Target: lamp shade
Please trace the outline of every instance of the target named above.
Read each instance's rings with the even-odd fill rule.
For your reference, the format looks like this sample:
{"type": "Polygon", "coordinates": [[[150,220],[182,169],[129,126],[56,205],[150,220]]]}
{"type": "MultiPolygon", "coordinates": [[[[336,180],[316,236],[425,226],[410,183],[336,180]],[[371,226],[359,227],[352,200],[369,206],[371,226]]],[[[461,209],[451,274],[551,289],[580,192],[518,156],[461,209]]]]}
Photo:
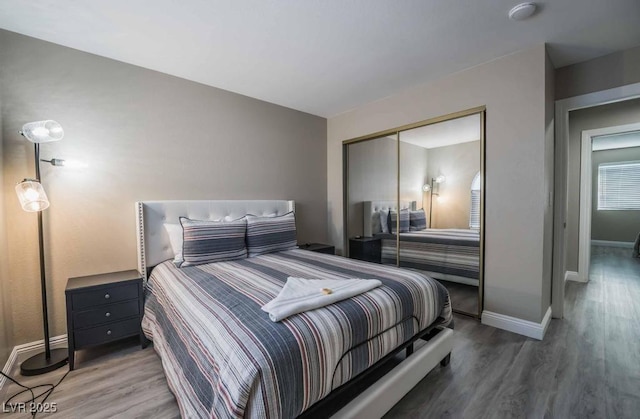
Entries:
{"type": "Polygon", "coordinates": [[[50,204],[43,187],[38,181],[31,179],[26,179],[16,185],[16,192],[23,210],[29,212],[37,212],[42,211],[48,208],[50,204]]]}
{"type": "Polygon", "coordinates": [[[41,121],[31,122],[24,125],[20,133],[26,138],[33,143],[43,143],[57,141],[61,140],[64,136],[64,132],[61,125],[55,121],[51,120],[45,120],[41,121]]]}
{"type": "Polygon", "coordinates": [[[446,181],[446,177],[444,175],[440,175],[436,177],[435,180],[436,183],[444,183],[446,181]]]}
{"type": "Polygon", "coordinates": [[[428,184],[424,184],[422,188],[423,192],[429,192],[431,190],[431,186],[428,184]]]}

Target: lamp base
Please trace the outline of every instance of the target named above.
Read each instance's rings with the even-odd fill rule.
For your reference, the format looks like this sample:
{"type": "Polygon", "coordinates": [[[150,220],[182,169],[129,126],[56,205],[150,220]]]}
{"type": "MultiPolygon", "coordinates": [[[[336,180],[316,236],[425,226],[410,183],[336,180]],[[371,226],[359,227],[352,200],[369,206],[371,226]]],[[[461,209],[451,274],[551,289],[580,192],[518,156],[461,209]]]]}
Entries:
{"type": "Polygon", "coordinates": [[[68,349],[66,348],[51,349],[51,356],[47,359],[44,352],[40,353],[25,360],[20,366],[21,375],[26,376],[32,376],[47,373],[68,364],[68,349]]]}

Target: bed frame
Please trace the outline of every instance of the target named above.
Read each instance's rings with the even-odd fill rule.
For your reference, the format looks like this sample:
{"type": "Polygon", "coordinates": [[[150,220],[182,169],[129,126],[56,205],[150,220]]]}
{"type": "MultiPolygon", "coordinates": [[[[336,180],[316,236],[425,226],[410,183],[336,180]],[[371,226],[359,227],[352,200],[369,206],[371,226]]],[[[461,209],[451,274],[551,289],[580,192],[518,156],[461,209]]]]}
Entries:
{"type": "MultiPolygon", "coordinates": [[[[327,396],[305,411],[301,416],[305,418],[324,417],[331,415],[335,418],[367,417],[371,418],[380,417],[392,407],[439,363],[444,366],[448,365],[453,345],[453,331],[447,328],[443,329],[433,326],[416,335],[368,369],[333,391],[327,396]],[[388,369],[388,362],[402,351],[406,351],[407,358],[385,374],[385,367],[388,369]],[[414,344],[419,339],[429,341],[414,352],[414,344]],[[380,379],[376,377],[384,374],[380,379]],[[371,384],[374,379],[378,380],[371,384]]],[[[154,266],[174,257],[167,232],[162,225],[166,223],[178,223],[181,216],[199,220],[237,219],[248,214],[259,215],[281,215],[295,210],[295,201],[279,200],[243,200],[241,201],[145,201],[136,203],[138,266],[139,271],[146,282],[154,266]]]]}

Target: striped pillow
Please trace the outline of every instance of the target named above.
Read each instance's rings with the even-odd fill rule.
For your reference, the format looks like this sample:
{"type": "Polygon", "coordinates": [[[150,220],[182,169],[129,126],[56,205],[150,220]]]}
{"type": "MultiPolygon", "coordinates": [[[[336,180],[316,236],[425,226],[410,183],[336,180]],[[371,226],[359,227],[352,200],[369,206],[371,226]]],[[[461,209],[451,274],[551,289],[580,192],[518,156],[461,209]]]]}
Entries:
{"type": "MultiPolygon", "coordinates": [[[[408,209],[401,209],[400,212],[400,226],[399,233],[410,232],[410,217],[408,209]]],[[[388,220],[388,226],[390,234],[395,234],[397,226],[397,211],[389,211],[388,220]]]]}
{"type": "Polygon", "coordinates": [[[245,239],[247,222],[245,218],[228,222],[205,220],[192,220],[185,217],[179,217],[183,230],[183,241],[182,254],[183,262],[178,266],[182,267],[193,266],[207,263],[245,258],[247,254],[245,239]]]}
{"type": "Polygon", "coordinates": [[[410,214],[410,231],[416,231],[425,230],[427,226],[426,217],[424,210],[425,209],[421,209],[416,211],[410,211],[409,216],[410,214]]]}
{"type": "Polygon", "coordinates": [[[388,215],[389,211],[385,210],[380,210],[379,213],[380,220],[381,230],[382,233],[387,234],[389,233],[388,222],[388,215]]]}
{"type": "Polygon", "coordinates": [[[260,217],[247,215],[247,235],[246,239],[249,257],[257,256],[262,254],[293,249],[297,247],[295,218],[294,213],[291,212],[284,215],[276,217],[260,217]]]}

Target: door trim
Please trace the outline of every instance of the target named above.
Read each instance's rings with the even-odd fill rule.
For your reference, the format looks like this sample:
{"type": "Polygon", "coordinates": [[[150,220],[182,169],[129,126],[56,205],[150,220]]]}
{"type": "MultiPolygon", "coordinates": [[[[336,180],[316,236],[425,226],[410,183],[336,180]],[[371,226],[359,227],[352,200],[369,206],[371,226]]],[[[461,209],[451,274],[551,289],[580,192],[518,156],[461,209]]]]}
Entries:
{"type": "Polygon", "coordinates": [[[554,318],[563,318],[564,310],[564,289],[566,270],[566,264],[565,251],[567,246],[566,227],[568,178],[567,173],[569,137],[569,112],[580,109],[632,99],[640,97],[640,83],[632,84],[555,101],[555,138],[556,142],[555,151],[555,169],[556,177],[554,183],[555,188],[554,219],[553,249],[552,292],[552,314],[554,318]]]}
{"type": "Polygon", "coordinates": [[[599,136],[640,130],[640,123],[629,124],[586,130],[582,132],[581,141],[581,164],[580,187],[580,204],[579,239],[578,268],[578,277],[580,282],[589,282],[589,277],[591,238],[592,200],[593,177],[592,168],[592,147],[593,137],[599,136]]]}

